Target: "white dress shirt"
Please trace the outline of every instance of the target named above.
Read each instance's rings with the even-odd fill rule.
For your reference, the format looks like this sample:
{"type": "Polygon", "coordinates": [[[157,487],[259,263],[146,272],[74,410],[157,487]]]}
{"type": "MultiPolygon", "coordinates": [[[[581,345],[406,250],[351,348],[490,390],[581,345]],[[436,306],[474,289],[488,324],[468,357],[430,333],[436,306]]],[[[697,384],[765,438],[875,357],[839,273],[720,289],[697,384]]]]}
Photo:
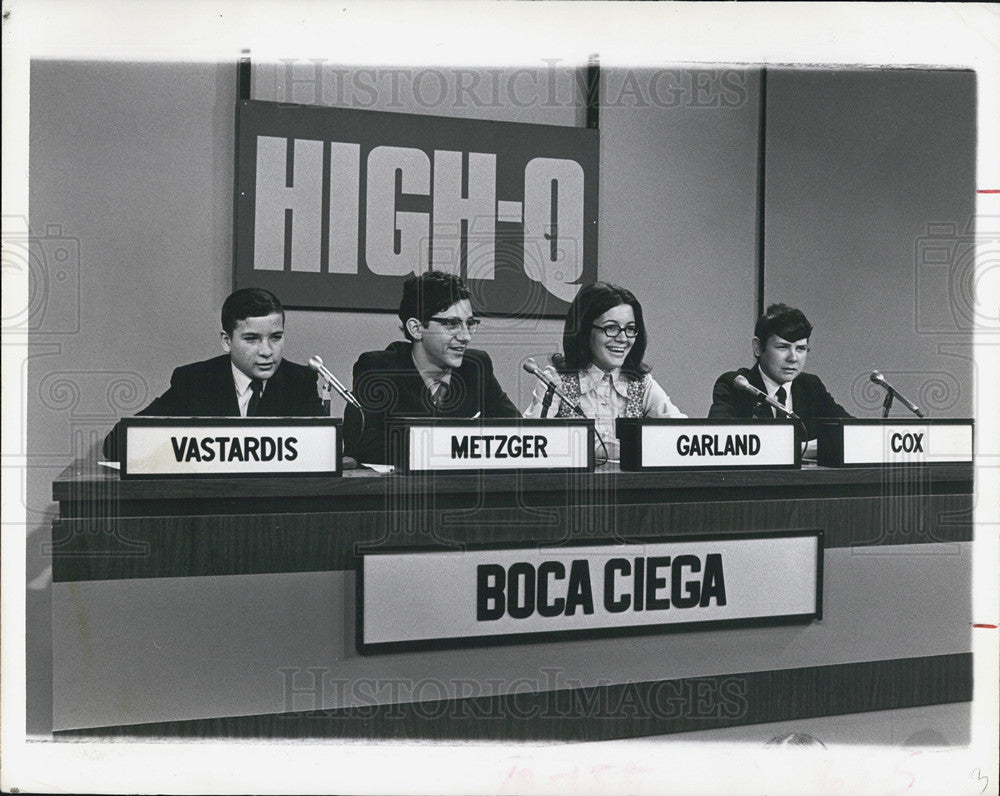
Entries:
{"type": "MultiPolygon", "coordinates": [[[[776,394],[780,387],[785,387],[786,395],[786,399],[783,404],[789,412],[794,411],[793,406],[791,386],[792,381],[782,384],[776,382],[767,375],[762,368],[758,367],[759,371],[767,393],[769,397],[777,399],[776,394]]],[[[771,406],[772,415],[776,415],[776,410],[771,406]]]]}
{"type": "MultiPolygon", "coordinates": [[[[232,365],[233,378],[238,400],[241,417],[246,417],[249,403],[253,393],[251,386],[251,377],[245,374],[234,365],[232,365]]],[[[262,379],[261,397],[266,389],[267,381],[262,379]]]]}

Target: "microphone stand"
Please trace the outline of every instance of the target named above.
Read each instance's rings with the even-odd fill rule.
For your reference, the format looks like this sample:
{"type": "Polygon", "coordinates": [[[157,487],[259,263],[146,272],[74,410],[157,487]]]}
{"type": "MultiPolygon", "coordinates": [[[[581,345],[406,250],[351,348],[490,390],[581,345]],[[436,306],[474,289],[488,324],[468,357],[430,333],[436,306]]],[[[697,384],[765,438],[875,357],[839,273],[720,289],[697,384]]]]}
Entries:
{"type": "Polygon", "coordinates": [[[882,405],[883,410],[882,415],[882,419],[887,419],[891,408],[892,407],[895,394],[893,390],[888,389],[882,405]]]}
{"type": "Polygon", "coordinates": [[[895,397],[899,397],[900,401],[914,414],[919,418],[924,418],[925,415],[923,411],[895,389],[892,385],[887,382],[879,371],[872,371],[869,377],[870,381],[882,387],[887,392],[882,405],[883,409],[882,419],[887,419],[895,397]]]}

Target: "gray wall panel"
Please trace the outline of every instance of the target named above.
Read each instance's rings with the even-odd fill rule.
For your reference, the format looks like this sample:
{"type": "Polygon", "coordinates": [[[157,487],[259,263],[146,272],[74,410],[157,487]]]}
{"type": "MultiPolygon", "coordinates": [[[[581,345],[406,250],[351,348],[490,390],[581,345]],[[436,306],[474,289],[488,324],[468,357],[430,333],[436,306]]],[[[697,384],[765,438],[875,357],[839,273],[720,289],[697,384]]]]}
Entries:
{"type": "MultiPolygon", "coordinates": [[[[882,395],[865,381],[874,368],[935,417],[967,417],[973,414],[971,326],[972,266],[969,228],[975,211],[975,74],[961,71],[893,70],[846,71],[768,70],[767,103],[765,300],[787,302],[803,309],[815,327],[808,369],[820,375],[836,398],[853,413],[877,418],[882,395]]],[[[893,416],[907,411],[897,406],[893,416]]]]}

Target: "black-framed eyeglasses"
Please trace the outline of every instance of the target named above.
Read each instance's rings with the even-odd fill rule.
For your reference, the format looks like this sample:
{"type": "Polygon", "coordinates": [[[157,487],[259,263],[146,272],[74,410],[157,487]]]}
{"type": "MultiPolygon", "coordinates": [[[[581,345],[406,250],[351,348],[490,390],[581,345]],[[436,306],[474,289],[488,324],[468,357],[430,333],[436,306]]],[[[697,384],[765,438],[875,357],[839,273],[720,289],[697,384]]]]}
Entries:
{"type": "Polygon", "coordinates": [[[481,324],[481,320],[477,318],[470,318],[466,320],[456,317],[440,318],[436,317],[432,317],[427,320],[433,321],[439,324],[450,334],[455,335],[459,333],[463,327],[467,330],[469,334],[473,334],[481,324]]]}
{"type": "Polygon", "coordinates": [[[637,337],[639,330],[637,325],[633,323],[628,324],[623,327],[616,323],[612,322],[603,326],[593,325],[593,328],[602,331],[608,338],[616,338],[624,331],[626,338],[633,339],[637,337]]]}

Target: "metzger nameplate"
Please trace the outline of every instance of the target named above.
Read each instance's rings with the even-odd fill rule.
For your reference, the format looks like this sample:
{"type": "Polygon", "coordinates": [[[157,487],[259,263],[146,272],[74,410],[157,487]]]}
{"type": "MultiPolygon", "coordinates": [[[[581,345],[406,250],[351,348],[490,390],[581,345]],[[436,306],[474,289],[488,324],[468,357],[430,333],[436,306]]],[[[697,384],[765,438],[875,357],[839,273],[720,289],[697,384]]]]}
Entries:
{"type": "Polygon", "coordinates": [[[389,431],[392,462],[406,472],[533,470],[566,470],[586,471],[594,469],[594,422],[588,419],[550,420],[405,419],[390,421],[389,431]]]}

